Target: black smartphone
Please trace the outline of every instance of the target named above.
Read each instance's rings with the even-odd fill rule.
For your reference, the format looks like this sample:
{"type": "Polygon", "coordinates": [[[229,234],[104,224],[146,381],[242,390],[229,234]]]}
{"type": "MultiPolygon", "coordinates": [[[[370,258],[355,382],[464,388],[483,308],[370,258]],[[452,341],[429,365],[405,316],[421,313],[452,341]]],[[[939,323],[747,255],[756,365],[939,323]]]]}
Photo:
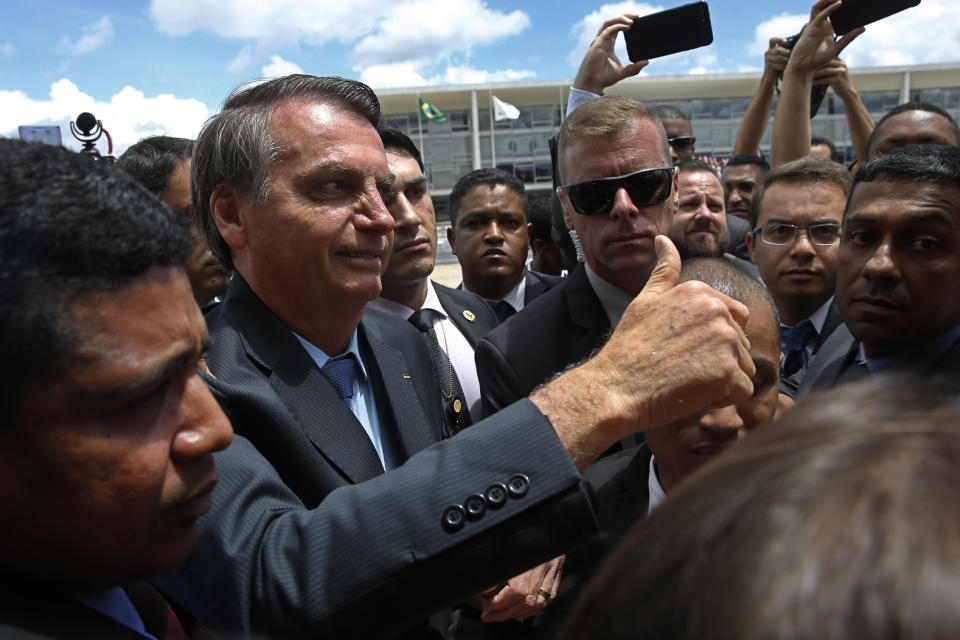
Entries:
{"type": "Polygon", "coordinates": [[[697,48],[711,44],[713,40],[712,27],[707,3],[700,1],[635,19],[630,29],[624,32],[628,55],[631,61],[647,60],[697,48]]]}
{"type": "Polygon", "coordinates": [[[919,5],[921,0],[844,0],[842,5],[829,17],[836,35],[842,35],[857,28],[877,21],[904,10],[919,5]]]}

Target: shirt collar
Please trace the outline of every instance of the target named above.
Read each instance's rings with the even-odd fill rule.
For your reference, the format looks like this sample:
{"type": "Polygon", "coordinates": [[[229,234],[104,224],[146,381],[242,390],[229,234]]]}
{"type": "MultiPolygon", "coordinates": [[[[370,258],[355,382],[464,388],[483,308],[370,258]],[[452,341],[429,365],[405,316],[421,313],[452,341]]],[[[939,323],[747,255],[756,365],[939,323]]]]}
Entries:
{"type": "MultiPolygon", "coordinates": [[[[317,347],[295,332],[292,332],[297,339],[314,361],[318,368],[322,369],[326,362],[334,356],[328,355],[322,350],[317,347]]],[[[352,352],[358,364],[358,371],[364,382],[368,380],[367,374],[363,360],[359,351],[358,338],[358,330],[355,328],[347,347],[341,355],[352,352]]]]}
{"type": "Polygon", "coordinates": [[[617,325],[624,312],[634,297],[600,277],[590,268],[589,264],[585,262],[586,275],[589,283],[597,296],[612,327],[617,325]]]}
{"type": "Polygon", "coordinates": [[[651,455],[648,478],[648,504],[647,513],[648,515],[666,499],[666,495],[660,483],[656,473],[655,462],[655,457],[651,455]]]}
{"type": "Polygon", "coordinates": [[[521,311],[524,307],[524,303],[526,280],[526,274],[525,271],[523,276],[515,287],[508,292],[502,299],[502,300],[506,302],[516,311],[521,311]]]}
{"type": "MultiPolygon", "coordinates": [[[[834,300],[834,296],[831,296],[826,302],[805,320],[810,322],[813,327],[816,331],[818,336],[822,334],[830,308],[830,307],[834,300]]],[[[785,324],[781,322],[781,327],[792,328],[785,324]]]]}
{"type": "MultiPolygon", "coordinates": [[[[368,304],[378,307],[408,320],[417,310],[411,308],[407,306],[379,296],[368,304]]],[[[427,278],[427,294],[421,309],[425,308],[433,310],[445,319],[448,316],[441,304],[431,280],[427,278]]]]}

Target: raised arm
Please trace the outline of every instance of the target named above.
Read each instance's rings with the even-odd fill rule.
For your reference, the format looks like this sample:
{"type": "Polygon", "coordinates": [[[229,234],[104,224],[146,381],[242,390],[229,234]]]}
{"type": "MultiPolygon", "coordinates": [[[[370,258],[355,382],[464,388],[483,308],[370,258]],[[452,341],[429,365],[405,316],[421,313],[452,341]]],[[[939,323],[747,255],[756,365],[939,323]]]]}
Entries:
{"type": "Polygon", "coordinates": [[[864,31],[862,27],[854,30],[835,41],[829,17],[842,3],[837,0],[817,0],[811,11],[811,19],[804,29],[792,52],[784,73],[780,98],[774,119],[771,143],[771,165],[776,166],[808,155],[810,148],[810,95],[816,71],[836,57],[851,42],[864,31]]]}
{"type": "Polygon", "coordinates": [[[869,138],[873,131],[875,124],[869,112],[861,99],[850,78],[846,64],[841,59],[836,58],[819,70],[815,76],[815,82],[819,83],[826,82],[838,97],[843,101],[852,144],[858,163],[866,162],[867,148],[869,138]]]}
{"type": "Polygon", "coordinates": [[[738,154],[761,155],[759,146],[768,123],[770,109],[779,73],[785,69],[789,55],[789,51],[781,45],[785,41],[781,38],[771,38],[768,49],[764,56],[764,68],[758,88],[746,111],[737,135],[733,153],[738,154]]]}

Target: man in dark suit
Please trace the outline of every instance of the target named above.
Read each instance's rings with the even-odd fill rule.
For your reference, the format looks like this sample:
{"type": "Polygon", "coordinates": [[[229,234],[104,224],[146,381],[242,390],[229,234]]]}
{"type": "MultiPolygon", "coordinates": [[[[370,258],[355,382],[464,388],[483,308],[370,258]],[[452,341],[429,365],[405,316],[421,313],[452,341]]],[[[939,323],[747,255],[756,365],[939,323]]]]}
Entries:
{"type": "Polygon", "coordinates": [[[497,169],[478,169],[464,176],[456,183],[450,194],[450,226],[448,230],[448,241],[461,266],[464,289],[478,295],[489,303],[501,322],[518,312],[535,299],[561,282],[563,278],[529,271],[525,268],[528,246],[528,230],[525,212],[527,203],[523,183],[513,174],[497,169]]]}
{"type": "Polygon", "coordinates": [[[429,321],[433,331],[433,338],[449,360],[440,364],[441,391],[445,393],[455,383],[449,378],[455,374],[466,409],[458,423],[457,430],[481,418],[479,385],[474,360],[474,350],[479,339],[499,323],[491,308],[478,296],[468,291],[446,287],[429,279],[435,265],[437,240],[434,208],[423,171],[421,155],[411,139],[396,129],[381,127],[379,131],[386,151],[388,167],[396,178],[384,202],[394,219],[393,249],[388,266],[382,277],[383,286],[380,297],[370,303],[413,322],[416,312],[425,308],[433,311],[429,321]]]}
{"type": "Polygon", "coordinates": [[[642,289],[655,263],[653,237],[668,232],[677,202],[676,177],[662,123],[645,105],[628,98],[606,97],[588,101],[568,116],[560,130],[558,155],[561,179],[566,186],[557,189],[567,226],[577,233],[586,263],[574,270],[561,284],[479,342],[476,355],[484,409],[487,416],[526,396],[540,384],[568,366],[584,359],[599,347],[633,297],[642,289]],[[643,175],[635,172],[656,169],[643,175]]]}
{"type": "MultiPolygon", "coordinates": [[[[334,353],[350,346],[353,331],[318,331],[362,316],[353,301],[380,293],[380,259],[394,224],[381,199],[393,180],[376,130],[380,108],[370,88],[351,80],[294,75],[239,90],[198,136],[194,162],[194,202],[209,204],[204,222],[212,248],[224,259],[233,257],[239,276],[212,321],[223,342],[208,382],[244,434],[217,459],[223,481],[201,526],[200,544],[182,569],[161,581],[163,588],[213,628],[286,637],[309,635],[385,636],[568,549],[586,536],[594,521],[577,474],[614,440],[702,408],[733,388],[737,397],[752,395],[753,364],[746,356],[742,305],[710,291],[675,283],[680,260],[667,239],[658,239],[661,267],[604,353],[502,414],[413,455],[397,468],[353,485],[351,480],[382,469],[374,444],[340,398],[298,336],[334,353]],[[691,354],[692,362],[670,387],[648,384],[665,376],[666,363],[637,364],[622,354],[651,340],[670,353],[691,354]],[[338,451],[317,444],[317,432],[341,427],[350,441],[338,451]],[[668,326],[679,313],[694,335],[672,335],[668,326]],[[584,411],[586,388],[603,387],[590,395],[601,405],[584,411]],[[250,144],[234,154],[222,145],[250,144]],[[696,382],[696,397],[679,402],[696,382]],[[308,311],[331,322],[314,323],[308,311]],[[331,420],[320,407],[339,412],[331,420]],[[264,326],[270,335],[250,334],[264,326]]],[[[371,382],[388,390],[377,406],[408,405],[397,436],[401,458],[418,444],[407,436],[419,422],[427,436],[432,404],[414,400],[431,374],[420,335],[399,319],[383,337],[388,318],[369,315],[361,321],[358,352],[374,354],[373,362],[363,362],[371,382]],[[392,352],[372,344],[390,338],[392,352]]]]}
{"type": "Polygon", "coordinates": [[[960,379],[960,296],[960,281],[960,148],[949,146],[919,145],[890,151],[871,160],[857,173],[844,217],[838,257],[837,300],[840,313],[856,342],[850,349],[826,366],[811,386],[822,388],[889,371],[908,371],[922,374],[941,373],[955,383],[960,379]]]}
{"type": "Polygon", "coordinates": [[[782,330],[781,392],[795,398],[808,372],[819,370],[825,362],[848,349],[853,341],[842,322],[834,297],[836,286],[837,260],[842,216],[852,181],[849,172],[842,166],[823,158],[807,157],[780,166],[767,173],[755,189],[752,219],[755,229],[748,237],[748,246],[763,280],[777,304],[782,330]]]}
{"type": "Polygon", "coordinates": [[[144,631],[157,639],[187,638],[164,599],[142,579],[177,567],[197,541],[196,519],[207,510],[217,477],[212,454],[230,443],[231,427],[195,369],[208,335],[183,266],[194,249],[186,224],[125,173],[60,147],[0,139],[3,168],[0,173],[0,264],[2,395],[4,426],[0,431],[0,519],[0,638],[144,638],[144,631]]]}

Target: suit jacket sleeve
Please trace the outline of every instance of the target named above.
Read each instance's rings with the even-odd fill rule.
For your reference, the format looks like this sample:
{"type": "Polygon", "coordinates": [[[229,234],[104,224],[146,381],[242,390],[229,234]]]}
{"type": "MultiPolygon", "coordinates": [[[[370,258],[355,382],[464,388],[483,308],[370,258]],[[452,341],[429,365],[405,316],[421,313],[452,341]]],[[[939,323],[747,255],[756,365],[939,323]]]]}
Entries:
{"type": "Polygon", "coordinates": [[[478,342],[475,352],[475,359],[478,379],[480,384],[483,415],[490,416],[510,405],[516,401],[527,396],[526,385],[510,363],[491,333],[478,342]]]}
{"type": "Polygon", "coordinates": [[[530,401],[523,401],[495,416],[417,454],[396,470],[364,482],[334,490],[314,509],[308,510],[249,441],[238,436],[228,449],[215,456],[222,477],[213,495],[213,509],[200,520],[200,542],[182,569],[157,582],[168,595],[189,606],[201,622],[218,630],[253,630],[262,625],[274,637],[362,637],[387,635],[520,571],[571,548],[596,533],[596,524],[580,477],[550,424],[530,401]],[[528,490],[452,531],[442,526],[443,511],[519,473],[528,477],[528,490]],[[217,574],[210,567],[231,567],[230,571],[217,574]]]}

